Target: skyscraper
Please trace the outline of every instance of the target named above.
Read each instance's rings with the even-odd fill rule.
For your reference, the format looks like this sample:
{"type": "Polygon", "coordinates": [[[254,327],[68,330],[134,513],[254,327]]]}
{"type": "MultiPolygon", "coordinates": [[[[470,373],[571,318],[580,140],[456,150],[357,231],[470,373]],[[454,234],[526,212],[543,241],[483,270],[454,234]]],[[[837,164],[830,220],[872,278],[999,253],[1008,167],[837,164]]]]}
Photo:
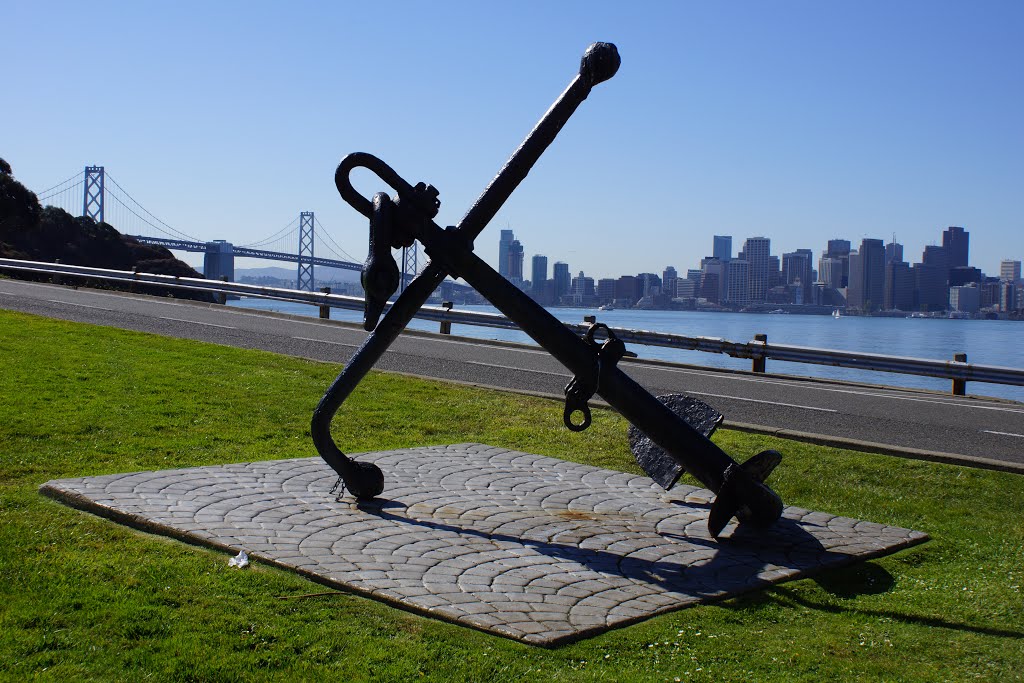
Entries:
{"type": "Polygon", "coordinates": [[[532,257],[531,270],[531,290],[535,299],[540,299],[543,295],[548,275],[548,258],[544,255],[537,254],[532,257]]]}
{"type": "Polygon", "coordinates": [[[1021,261],[1017,260],[1002,260],[1000,264],[1000,280],[1005,281],[1018,282],[1021,278],[1021,261]]]}
{"type": "Polygon", "coordinates": [[[969,232],[965,231],[962,227],[950,226],[943,233],[943,246],[946,250],[948,255],[950,268],[961,267],[966,267],[968,264],[969,250],[969,232]]]}
{"type": "Polygon", "coordinates": [[[749,265],[748,294],[747,300],[751,302],[761,302],[765,301],[769,287],[771,266],[770,253],[770,239],[765,237],[752,237],[745,240],[743,251],[745,259],[749,265]]]}
{"type": "Polygon", "coordinates": [[[732,303],[747,303],[749,299],[750,286],[749,285],[749,262],[744,259],[735,259],[724,264],[726,275],[726,284],[724,301],[732,303]]]}
{"type": "Polygon", "coordinates": [[[555,262],[553,266],[554,294],[554,303],[558,303],[559,299],[570,294],[571,282],[571,277],[568,264],[563,262],[555,262]]]}
{"type": "Polygon", "coordinates": [[[500,231],[498,262],[498,270],[500,275],[507,278],[509,277],[509,253],[512,243],[515,239],[512,229],[504,229],[500,231]]]}
{"type": "Polygon", "coordinates": [[[949,277],[949,272],[951,268],[948,249],[944,246],[929,245],[926,246],[922,255],[922,263],[931,266],[938,268],[942,275],[944,282],[948,283],[949,277]]]}
{"type": "Polygon", "coordinates": [[[849,257],[850,269],[848,289],[848,306],[866,311],[877,310],[884,305],[885,279],[885,247],[882,240],[865,238],[862,242],[859,251],[850,253],[849,257]]]}
{"type": "Polygon", "coordinates": [[[673,297],[676,295],[676,288],[678,279],[678,274],[676,270],[673,266],[667,266],[663,272],[662,277],[662,291],[673,297]]]}
{"type": "Polygon", "coordinates": [[[810,301],[810,293],[813,279],[812,274],[813,267],[812,262],[812,251],[805,249],[800,249],[794,252],[784,253],[782,257],[782,284],[789,285],[799,284],[802,291],[802,301],[810,301]]]}
{"type": "Polygon", "coordinates": [[[507,276],[510,281],[517,285],[521,284],[523,280],[524,248],[518,240],[513,240],[508,248],[508,272],[507,276]]]}
{"type": "Polygon", "coordinates": [[[903,245],[898,243],[893,240],[893,241],[885,245],[885,263],[887,264],[898,261],[903,261],[903,245]]]}
{"type": "Polygon", "coordinates": [[[851,251],[851,241],[843,239],[833,239],[828,241],[825,257],[839,259],[842,265],[842,270],[839,288],[847,287],[849,278],[849,255],[851,251]]]}
{"type": "Polygon", "coordinates": [[[732,236],[726,236],[714,235],[713,238],[713,256],[723,263],[729,261],[732,257],[732,236]]]}
{"type": "Polygon", "coordinates": [[[909,311],[913,310],[914,288],[914,275],[908,263],[901,261],[893,261],[885,264],[884,306],[885,310],[894,310],[909,311]]]}

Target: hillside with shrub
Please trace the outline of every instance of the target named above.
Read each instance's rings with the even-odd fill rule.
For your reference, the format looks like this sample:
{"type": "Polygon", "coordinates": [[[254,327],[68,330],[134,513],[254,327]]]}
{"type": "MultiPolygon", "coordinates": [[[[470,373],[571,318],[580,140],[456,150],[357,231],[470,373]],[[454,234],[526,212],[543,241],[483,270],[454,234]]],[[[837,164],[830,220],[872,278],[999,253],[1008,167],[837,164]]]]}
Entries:
{"type": "MultiPolygon", "coordinates": [[[[187,277],[203,277],[165,248],[143,244],[118,232],[112,225],[85,217],[76,217],[57,207],[40,205],[36,195],[15,179],[10,165],[0,158],[0,258],[22,259],[119,270],[131,270],[136,267],[140,272],[187,277]]],[[[210,295],[169,290],[165,288],[147,287],[147,292],[210,301],[210,295]]],[[[12,271],[7,271],[8,276],[21,277],[12,271]]]]}

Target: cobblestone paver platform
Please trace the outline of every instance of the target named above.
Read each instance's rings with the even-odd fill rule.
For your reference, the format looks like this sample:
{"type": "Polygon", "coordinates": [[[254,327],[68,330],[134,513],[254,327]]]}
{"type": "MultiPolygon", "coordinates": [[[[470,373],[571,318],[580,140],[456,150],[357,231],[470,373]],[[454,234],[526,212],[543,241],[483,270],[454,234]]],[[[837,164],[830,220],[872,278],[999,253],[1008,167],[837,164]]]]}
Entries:
{"type": "Polygon", "coordinates": [[[237,552],[314,577],[319,581],[442,618],[531,643],[552,645],[706,600],[724,598],[768,584],[897,550],[927,540],[924,533],[789,507],[775,527],[761,533],[731,525],[716,542],[706,530],[710,492],[680,485],[666,493],[647,478],[479,444],[462,444],[363,454],[356,459],[374,462],[386,473],[384,497],[363,505],[331,493],[337,477],[319,457],[50,481],[41,491],[68,504],[151,531],[237,552]]]}

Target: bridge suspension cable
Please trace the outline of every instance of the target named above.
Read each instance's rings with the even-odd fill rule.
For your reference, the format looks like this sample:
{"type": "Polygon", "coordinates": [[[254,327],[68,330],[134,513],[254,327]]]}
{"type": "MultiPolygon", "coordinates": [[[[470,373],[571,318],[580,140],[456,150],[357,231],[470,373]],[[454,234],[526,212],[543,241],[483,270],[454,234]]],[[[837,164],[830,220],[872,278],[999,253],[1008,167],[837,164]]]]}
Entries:
{"type": "Polygon", "coordinates": [[[57,195],[62,194],[83,183],[82,174],[79,170],[76,173],[63,181],[47,189],[37,193],[37,198],[40,203],[57,195]]]}
{"type": "MultiPolygon", "coordinates": [[[[340,260],[348,261],[356,263],[360,263],[365,259],[356,259],[349,254],[334,241],[325,227],[318,219],[314,218],[319,230],[317,234],[320,238],[324,238],[334,247],[327,246],[328,251],[330,251],[340,260]]],[[[322,240],[320,245],[323,246],[322,240]]]]}
{"type": "Polygon", "coordinates": [[[200,242],[205,241],[187,234],[174,228],[148,210],[136,200],[107,172],[105,177],[133,204],[144,213],[158,223],[158,225],[141,215],[119,197],[116,192],[110,192],[109,196],[134,216],[157,231],[175,238],[183,238],[192,241],[200,242]]]}
{"type": "Polygon", "coordinates": [[[268,237],[258,241],[237,246],[243,247],[254,248],[266,245],[282,238],[289,230],[293,229],[300,218],[297,215],[290,223],[280,230],[268,237]]]}

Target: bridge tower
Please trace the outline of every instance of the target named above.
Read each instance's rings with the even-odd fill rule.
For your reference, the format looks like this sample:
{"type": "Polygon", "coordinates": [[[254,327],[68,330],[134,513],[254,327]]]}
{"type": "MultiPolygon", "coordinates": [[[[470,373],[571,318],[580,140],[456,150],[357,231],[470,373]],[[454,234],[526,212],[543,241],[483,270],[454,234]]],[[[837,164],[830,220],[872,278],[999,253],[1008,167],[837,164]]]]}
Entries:
{"type": "Polygon", "coordinates": [[[418,256],[418,251],[416,241],[411,246],[402,248],[401,265],[401,276],[399,288],[399,293],[403,292],[409,282],[414,279],[418,272],[418,266],[417,262],[418,256]]]}
{"type": "Polygon", "coordinates": [[[104,221],[104,166],[85,166],[84,183],[83,216],[91,218],[99,223],[104,221]]]}
{"type": "Polygon", "coordinates": [[[314,266],[313,262],[314,254],[314,212],[300,212],[298,256],[297,290],[314,291],[314,266]]]}

